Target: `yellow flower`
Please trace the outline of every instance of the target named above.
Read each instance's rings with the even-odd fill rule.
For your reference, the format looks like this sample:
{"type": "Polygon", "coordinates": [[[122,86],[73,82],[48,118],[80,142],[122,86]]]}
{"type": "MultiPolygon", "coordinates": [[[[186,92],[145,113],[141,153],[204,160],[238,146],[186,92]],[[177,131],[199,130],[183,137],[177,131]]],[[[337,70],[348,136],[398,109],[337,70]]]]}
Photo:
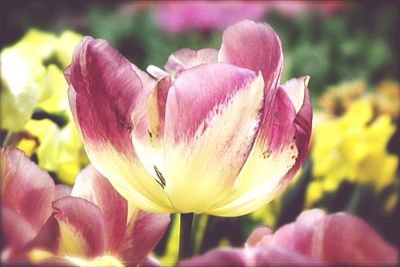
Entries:
{"type": "Polygon", "coordinates": [[[377,89],[376,93],[372,98],[377,109],[378,113],[389,114],[393,118],[398,118],[400,111],[400,86],[398,82],[392,81],[383,81],[377,85],[377,89]]]}
{"type": "MultiPolygon", "coordinates": [[[[378,191],[392,183],[395,176],[395,171],[398,164],[398,159],[386,151],[387,144],[396,129],[388,115],[383,115],[372,121],[373,115],[373,110],[372,103],[366,100],[359,100],[341,117],[321,125],[315,130],[315,137],[312,151],[312,155],[314,163],[313,174],[318,178],[323,178],[324,189],[335,190],[344,179],[361,184],[372,184],[378,191]]],[[[311,200],[316,198],[310,196],[311,200]]],[[[310,193],[315,190],[310,190],[310,193]]]]}
{"type": "Polygon", "coordinates": [[[72,185],[78,172],[87,164],[86,156],[83,153],[83,148],[78,131],[72,122],[60,129],[55,123],[47,119],[42,120],[30,120],[25,127],[25,131],[29,133],[30,137],[25,138],[20,141],[17,147],[25,152],[29,156],[34,153],[37,154],[39,166],[49,171],[55,172],[60,180],[65,183],[72,185]],[[32,146],[32,142],[37,142],[37,146],[32,146]]]}
{"type": "Polygon", "coordinates": [[[329,86],[324,94],[320,99],[319,103],[322,108],[329,114],[342,115],[352,104],[352,103],[362,96],[362,95],[366,90],[366,84],[364,80],[356,80],[354,81],[341,83],[341,84],[333,86],[329,86]]]}
{"type": "Polygon", "coordinates": [[[69,31],[65,31],[58,37],[52,34],[32,29],[18,42],[14,45],[4,49],[1,53],[1,79],[4,90],[0,90],[1,98],[1,111],[0,116],[1,128],[14,132],[23,131],[22,137],[17,146],[30,156],[36,153],[39,165],[49,171],[55,172],[62,182],[72,184],[76,175],[87,161],[79,134],[74,124],[68,101],[67,92],[68,86],[62,73],[71,61],[74,48],[81,38],[79,34],[69,31]],[[39,110],[48,117],[52,116],[60,120],[57,125],[54,120],[45,119],[37,120],[30,119],[35,110],[39,110]]]}
{"type": "Polygon", "coordinates": [[[63,32],[59,38],[52,34],[32,29],[18,42],[14,45],[6,48],[2,50],[0,55],[1,67],[1,76],[2,90],[0,91],[1,97],[1,107],[0,120],[1,128],[16,132],[22,129],[31,117],[35,108],[40,107],[49,112],[66,110],[68,102],[66,96],[67,86],[62,73],[65,67],[70,63],[74,47],[80,40],[81,36],[70,31],[63,32]]]}

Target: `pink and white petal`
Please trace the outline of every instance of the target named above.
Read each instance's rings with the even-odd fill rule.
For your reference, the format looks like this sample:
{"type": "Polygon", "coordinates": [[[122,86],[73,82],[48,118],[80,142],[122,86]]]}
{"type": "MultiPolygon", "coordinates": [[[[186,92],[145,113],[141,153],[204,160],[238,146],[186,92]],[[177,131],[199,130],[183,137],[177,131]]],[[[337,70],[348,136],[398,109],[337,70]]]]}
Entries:
{"type": "Polygon", "coordinates": [[[317,264],[321,264],[321,263],[296,252],[277,247],[259,246],[259,247],[239,249],[237,248],[232,248],[214,249],[201,256],[196,257],[182,261],[178,266],[257,266],[297,266],[301,265],[308,266],[317,264]]]}
{"type": "Polygon", "coordinates": [[[396,248],[385,241],[374,229],[361,219],[353,215],[342,213],[335,214],[326,216],[318,230],[322,232],[318,235],[322,238],[314,242],[315,251],[320,252],[313,257],[320,257],[326,262],[331,264],[360,265],[395,265],[399,263],[399,257],[396,248]]]}
{"type": "MultiPolygon", "coordinates": [[[[296,130],[295,138],[295,142],[298,153],[297,159],[291,170],[289,171],[284,179],[286,183],[290,182],[291,178],[294,177],[306,159],[308,154],[310,144],[312,128],[313,113],[311,99],[309,91],[306,87],[304,93],[304,100],[303,104],[298,112],[295,118],[294,123],[296,130]]],[[[307,86],[308,79],[306,78],[304,85],[307,86]]]]}
{"type": "Polygon", "coordinates": [[[278,246],[260,246],[253,248],[253,258],[252,262],[247,266],[323,266],[323,262],[316,259],[311,258],[306,255],[301,254],[295,251],[282,248],[278,246]]]}
{"type": "Polygon", "coordinates": [[[58,223],[54,216],[51,216],[42,227],[38,233],[33,240],[28,243],[24,248],[25,252],[28,252],[33,250],[37,250],[37,249],[46,251],[53,254],[57,254],[59,250],[60,245],[61,235],[60,228],[58,223]]]}
{"type": "Polygon", "coordinates": [[[70,196],[72,191],[72,189],[71,187],[66,185],[59,184],[55,186],[55,200],[59,199],[66,196],[70,196]]]}
{"type": "Polygon", "coordinates": [[[253,231],[248,238],[245,245],[247,247],[252,247],[256,246],[265,238],[272,235],[273,234],[273,230],[271,228],[267,227],[259,227],[254,230],[253,231]]]}
{"type": "Polygon", "coordinates": [[[89,165],[79,173],[76,179],[74,187],[73,187],[71,196],[85,199],[96,205],[102,213],[104,218],[106,231],[105,234],[107,251],[116,253],[124,237],[126,229],[128,212],[128,203],[112,186],[110,182],[103,176],[91,165],[89,165]]]}
{"type": "Polygon", "coordinates": [[[53,203],[54,216],[58,223],[61,237],[59,247],[59,254],[69,256],[88,258],[93,258],[102,255],[106,252],[106,230],[103,216],[99,208],[94,204],[82,198],[70,197],[65,197],[54,202],[53,203]]]}
{"type": "Polygon", "coordinates": [[[0,150],[0,162],[1,192],[2,206],[13,210],[26,220],[32,227],[36,233],[51,214],[51,203],[55,197],[55,185],[48,173],[39,168],[36,164],[26,157],[22,151],[14,149],[4,148],[0,150]]]}
{"type": "Polygon", "coordinates": [[[198,50],[194,50],[186,48],[183,48],[171,54],[168,59],[164,67],[166,71],[170,74],[174,76],[180,73],[184,70],[192,68],[196,66],[204,64],[217,62],[218,58],[218,50],[209,48],[198,50]]]}
{"type": "Polygon", "coordinates": [[[283,84],[281,85],[289,97],[294,107],[295,107],[296,113],[299,112],[305,100],[305,97],[308,84],[310,77],[308,76],[302,76],[304,77],[297,78],[293,78],[287,81],[283,84]]]}
{"type": "Polygon", "coordinates": [[[268,96],[268,106],[265,107],[265,120],[261,126],[254,146],[243,168],[238,176],[235,191],[230,197],[215,204],[212,208],[211,214],[221,216],[239,216],[253,211],[275,198],[279,192],[278,190],[282,179],[295,163],[298,156],[294,138],[295,134],[295,129],[293,122],[296,115],[293,105],[287,95],[282,89],[278,89],[271,92],[268,96]]]}
{"type": "Polygon", "coordinates": [[[136,209],[133,213],[129,220],[123,242],[118,254],[124,263],[137,264],[142,263],[158,243],[167,229],[170,222],[170,215],[156,214],[149,213],[136,209]]]}
{"type": "Polygon", "coordinates": [[[145,72],[138,68],[136,65],[132,64],[131,65],[131,66],[133,70],[137,75],[140,79],[142,83],[144,92],[144,95],[149,94],[153,89],[156,84],[156,80],[155,80],[145,72]]]}
{"type": "Polygon", "coordinates": [[[150,140],[152,146],[159,147],[163,142],[165,123],[165,119],[166,105],[168,93],[170,88],[172,84],[171,77],[167,76],[160,80],[157,84],[153,91],[150,95],[147,101],[147,108],[148,128],[150,140]]]}
{"type": "Polygon", "coordinates": [[[184,260],[177,265],[180,266],[185,267],[188,266],[249,266],[248,261],[248,256],[250,255],[251,251],[243,249],[235,248],[224,248],[220,249],[214,249],[200,256],[199,256],[184,260]]]}
{"type": "Polygon", "coordinates": [[[165,188],[174,206],[181,212],[193,212],[200,213],[207,212],[207,208],[220,198],[231,193],[236,177],[248,156],[257,134],[263,109],[264,98],[263,91],[264,86],[261,74],[257,76],[254,72],[224,63],[210,63],[184,71],[175,81],[169,92],[167,101],[165,125],[165,170],[159,170],[167,182],[165,188]]]}
{"type": "Polygon", "coordinates": [[[245,20],[236,23],[226,29],[223,34],[223,40],[219,52],[218,61],[233,64],[242,67],[250,69],[257,72],[261,71],[263,75],[266,92],[278,86],[283,66],[283,54],[280,39],[274,31],[269,25],[261,23],[256,23],[249,20],[245,20]]]}
{"type": "Polygon", "coordinates": [[[66,77],[70,86],[69,93],[70,105],[76,122],[79,126],[88,156],[92,163],[104,176],[108,178],[115,188],[127,199],[133,201],[139,206],[146,209],[157,211],[169,211],[169,203],[166,194],[153,178],[145,169],[138,159],[132,144],[131,132],[138,136],[148,136],[144,111],[139,107],[145,107],[148,93],[144,88],[143,83],[132,64],[128,61],[105,41],[85,38],[75,52],[72,63],[66,72],[66,77]]]}
{"type": "Polygon", "coordinates": [[[33,239],[36,233],[31,224],[23,217],[14,210],[3,206],[1,209],[1,237],[2,245],[3,249],[8,248],[15,248],[19,250],[31,240],[33,239]]]}
{"type": "Polygon", "coordinates": [[[132,137],[132,142],[135,148],[135,151],[139,159],[148,172],[157,180],[160,186],[164,187],[163,181],[158,176],[156,169],[163,169],[164,163],[164,140],[165,118],[166,102],[169,90],[172,84],[171,77],[167,76],[158,81],[158,82],[154,89],[148,98],[147,105],[144,109],[146,113],[148,132],[146,138],[139,137],[133,134],[132,137]]]}
{"type": "Polygon", "coordinates": [[[223,216],[237,216],[245,214],[255,210],[272,200],[283,191],[300,168],[307,156],[311,134],[312,118],[312,108],[309,93],[305,83],[302,83],[304,88],[300,88],[304,94],[304,102],[296,114],[296,108],[290,97],[282,87],[268,94],[266,111],[263,124],[260,129],[258,137],[250,156],[239,176],[239,182],[236,194],[232,194],[232,198],[217,204],[220,206],[215,206],[212,214],[223,216]]]}
{"type": "Polygon", "coordinates": [[[260,244],[264,245],[268,245],[276,247],[281,247],[289,250],[294,251],[312,258],[322,260],[321,257],[317,256],[315,250],[318,249],[321,244],[316,244],[312,241],[316,240],[317,242],[321,241],[319,238],[317,229],[323,220],[325,216],[324,212],[318,209],[314,209],[303,212],[299,215],[295,222],[285,225],[276,231],[272,238],[268,238],[261,240],[260,244]]]}

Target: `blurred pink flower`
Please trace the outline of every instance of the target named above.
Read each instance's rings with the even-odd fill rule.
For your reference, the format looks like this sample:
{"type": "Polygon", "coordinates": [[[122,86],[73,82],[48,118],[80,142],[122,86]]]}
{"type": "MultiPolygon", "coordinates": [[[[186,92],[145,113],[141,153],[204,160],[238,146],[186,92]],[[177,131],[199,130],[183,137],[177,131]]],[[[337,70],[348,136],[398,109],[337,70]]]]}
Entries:
{"type": "Polygon", "coordinates": [[[271,229],[264,227],[259,228],[253,231],[246,244],[245,248],[231,248],[215,249],[201,256],[182,261],[181,266],[274,266],[289,265],[293,266],[304,265],[378,265],[398,264],[398,258],[396,248],[387,243],[374,229],[361,219],[353,215],[341,212],[325,216],[324,211],[316,209],[302,212],[295,222],[283,226],[274,233],[271,229]]]}
{"type": "Polygon", "coordinates": [[[154,79],[126,59],[105,41],[86,37],[76,49],[72,63],[65,73],[69,86],[70,105],[76,122],[80,129],[88,156],[92,163],[126,199],[144,210],[175,213],[205,213],[220,216],[238,216],[249,213],[275,198],[287,186],[306,159],[311,132],[312,110],[307,84],[309,80],[308,76],[290,80],[279,86],[283,63],[283,54],[279,38],[269,25],[246,20],[237,23],[225,29],[220,50],[212,49],[193,50],[184,48],[172,54],[165,65],[165,70],[150,65],[147,69],[154,79]]]}
{"type": "Polygon", "coordinates": [[[310,12],[318,13],[324,15],[330,15],[337,11],[350,6],[350,4],[343,1],[272,1],[268,3],[268,11],[275,11],[281,14],[288,16],[294,16],[310,12]]]}
{"type": "Polygon", "coordinates": [[[51,177],[44,171],[39,168],[36,164],[26,157],[22,151],[9,149],[0,149],[0,156],[1,200],[1,228],[2,246],[1,257],[2,261],[11,260],[18,256],[24,246],[34,238],[50,216],[52,211],[51,204],[57,197],[58,188],[62,191],[64,187],[56,187],[51,177]]]}
{"type": "Polygon", "coordinates": [[[147,256],[159,241],[166,230],[169,223],[169,215],[158,215],[147,213],[132,207],[128,207],[128,203],[113,188],[106,178],[101,175],[90,165],[80,173],[72,190],[64,185],[55,187],[51,177],[17,150],[1,149],[2,215],[2,236],[5,240],[5,248],[2,252],[2,261],[11,262],[19,262],[34,261],[38,263],[71,263],[71,259],[90,261],[103,256],[112,257],[123,263],[136,264],[148,261],[147,256]],[[42,259],[32,258],[27,253],[37,250],[49,252],[49,256],[42,259]]]}
{"type": "Polygon", "coordinates": [[[256,20],[262,18],[266,11],[267,3],[260,1],[162,1],[156,6],[155,15],[156,23],[165,30],[172,33],[179,33],[190,30],[202,30],[223,29],[231,24],[244,19],[251,19],[256,20]]]}

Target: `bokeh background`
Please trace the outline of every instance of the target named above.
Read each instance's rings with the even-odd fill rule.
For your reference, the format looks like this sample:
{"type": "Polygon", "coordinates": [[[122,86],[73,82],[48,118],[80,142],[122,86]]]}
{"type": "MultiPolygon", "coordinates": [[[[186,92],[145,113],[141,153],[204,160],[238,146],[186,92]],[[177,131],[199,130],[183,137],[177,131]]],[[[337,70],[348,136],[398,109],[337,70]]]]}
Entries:
{"type": "MultiPolygon", "coordinates": [[[[313,98],[314,114],[314,127],[310,155],[301,172],[286,192],[268,205],[252,214],[238,218],[224,219],[204,215],[196,217],[195,247],[199,253],[217,246],[241,246],[255,226],[264,224],[276,228],[295,219],[302,210],[318,207],[330,212],[345,211],[362,216],[393,245],[400,246],[400,182],[399,167],[400,145],[399,31],[400,19],[396,1],[379,3],[335,1],[234,2],[223,1],[211,3],[203,1],[174,2],[80,1],[1,1],[0,15],[3,22],[0,30],[1,62],[1,124],[0,141],[12,142],[50,173],[57,183],[73,184],[76,173],[89,163],[69,113],[66,92],[67,88],[62,73],[69,61],[75,45],[83,35],[106,39],[138,67],[144,69],[150,64],[162,67],[171,53],[185,47],[195,49],[208,47],[219,48],[223,29],[230,24],[244,18],[268,22],[281,38],[285,59],[283,80],[304,75],[311,75],[309,88],[313,98]],[[21,106],[31,107],[21,111],[21,106]]],[[[154,253],[165,262],[171,262],[177,254],[178,223],[176,219],[154,253]]]]}

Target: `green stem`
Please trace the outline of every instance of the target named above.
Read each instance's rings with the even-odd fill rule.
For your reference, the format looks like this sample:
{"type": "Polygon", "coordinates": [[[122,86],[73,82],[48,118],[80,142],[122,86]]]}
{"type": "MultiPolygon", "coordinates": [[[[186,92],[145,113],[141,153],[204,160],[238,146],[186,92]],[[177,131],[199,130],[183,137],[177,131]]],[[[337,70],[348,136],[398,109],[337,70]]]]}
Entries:
{"type": "Polygon", "coordinates": [[[191,235],[193,219],[193,213],[184,213],[180,214],[180,231],[179,252],[179,257],[180,261],[182,259],[191,257],[193,249],[192,248],[192,240],[191,235]]]}

